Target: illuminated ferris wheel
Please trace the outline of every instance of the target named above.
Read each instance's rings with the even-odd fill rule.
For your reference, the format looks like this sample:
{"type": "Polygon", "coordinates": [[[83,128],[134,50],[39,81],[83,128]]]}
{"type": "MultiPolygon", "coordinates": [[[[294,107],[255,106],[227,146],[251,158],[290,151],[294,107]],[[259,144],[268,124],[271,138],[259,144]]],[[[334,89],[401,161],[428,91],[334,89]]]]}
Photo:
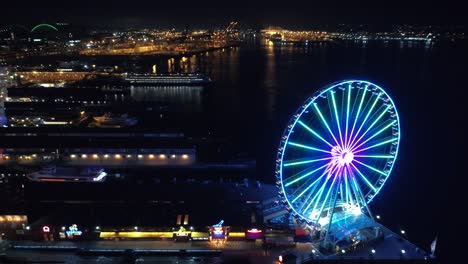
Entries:
{"type": "Polygon", "coordinates": [[[347,80],[325,87],[307,100],[292,117],[283,135],[278,152],[276,170],[277,182],[283,202],[296,218],[315,226],[323,226],[330,223],[334,212],[347,212],[351,215],[358,215],[364,213],[371,215],[367,205],[374,199],[384,185],[390,174],[397,156],[400,136],[400,127],[398,113],[392,100],[382,88],[368,81],[356,80],[347,80]]]}

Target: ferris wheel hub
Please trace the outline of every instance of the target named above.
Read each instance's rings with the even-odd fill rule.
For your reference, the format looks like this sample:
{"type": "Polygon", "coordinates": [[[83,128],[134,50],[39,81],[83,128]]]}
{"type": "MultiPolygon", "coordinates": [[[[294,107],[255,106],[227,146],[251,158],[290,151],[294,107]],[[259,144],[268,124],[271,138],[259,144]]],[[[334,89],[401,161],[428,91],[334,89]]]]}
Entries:
{"type": "Polygon", "coordinates": [[[337,146],[332,149],[331,154],[333,158],[335,164],[337,164],[341,167],[350,165],[354,159],[354,154],[351,150],[347,149],[342,149],[341,147],[337,146]]]}

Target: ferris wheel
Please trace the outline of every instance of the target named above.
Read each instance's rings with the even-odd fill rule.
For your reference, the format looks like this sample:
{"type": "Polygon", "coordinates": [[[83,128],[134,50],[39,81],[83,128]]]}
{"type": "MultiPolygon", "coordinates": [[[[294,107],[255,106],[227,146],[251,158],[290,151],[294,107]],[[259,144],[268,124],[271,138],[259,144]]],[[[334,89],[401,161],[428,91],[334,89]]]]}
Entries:
{"type": "Polygon", "coordinates": [[[400,127],[398,113],[392,100],[382,88],[370,82],[361,80],[347,80],[327,86],[308,99],[298,110],[291,119],[281,139],[276,162],[276,177],[282,201],[296,218],[314,226],[323,226],[332,220],[333,212],[347,212],[350,216],[365,213],[372,216],[367,206],[377,195],[389,177],[398,153],[400,137],[400,127]]]}

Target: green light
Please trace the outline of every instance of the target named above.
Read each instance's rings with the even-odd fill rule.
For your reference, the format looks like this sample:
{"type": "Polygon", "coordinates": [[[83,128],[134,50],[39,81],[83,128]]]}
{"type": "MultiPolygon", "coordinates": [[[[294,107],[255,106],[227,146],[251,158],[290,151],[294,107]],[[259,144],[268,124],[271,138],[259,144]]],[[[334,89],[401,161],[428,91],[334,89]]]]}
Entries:
{"type": "Polygon", "coordinates": [[[31,29],[31,32],[33,32],[39,28],[44,27],[52,29],[56,31],[58,31],[58,30],[55,26],[48,24],[40,24],[38,25],[37,25],[31,29]]]}

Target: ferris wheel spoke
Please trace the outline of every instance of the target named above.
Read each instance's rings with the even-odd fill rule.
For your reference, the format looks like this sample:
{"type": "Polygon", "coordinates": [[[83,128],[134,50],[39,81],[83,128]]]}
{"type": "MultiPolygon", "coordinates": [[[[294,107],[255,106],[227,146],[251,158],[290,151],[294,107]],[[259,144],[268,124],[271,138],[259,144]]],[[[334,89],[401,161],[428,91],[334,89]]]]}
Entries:
{"type": "Polygon", "coordinates": [[[386,130],[390,127],[394,125],[394,124],[398,121],[394,120],[393,121],[377,132],[368,138],[357,146],[354,146],[360,141],[356,141],[356,143],[350,148],[353,150],[354,150],[360,147],[372,139],[380,134],[386,130]]]}
{"type": "Polygon", "coordinates": [[[291,142],[288,142],[289,145],[302,148],[307,149],[318,151],[331,154],[333,152],[325,150],[317,148],[310,146],[300,144],[291,142]]]}
{"type": "Polygon", "coordinates": [[[310,160],[294,161],[286,163],[283,165],[284,167],[300,165],[316,162],[321,161],[333,159],[333,157],[326,157],[328,158],[312,159],[310,160]]]}
{"type": "Polygon", "coordinates": [[[355,196],[358,202],[357,203],[358,206],[361,210],[362,208],[362,207],[366,205],[365,199],[364,201],[363,199],[361,189],[357,183],[355,178],[353,174],[353,177],[351,177],[351,181],[352,181],[354,186],[355,196]]]}
{"type": "Polygon", "coordinates": [[[383,159],[392,158],[395,156],[389,155],[354,155],[354,157],[369,158],[377,158],[377,159],[381,158],[383,159]]]}
{"type": "MultiPolygon", "coordinates": [[[[373,110],[375,106],[380,98],[381,93],[379,93],[373,103],[367,114],[364,119],[355,135],[354,136],[353,138],[356,139],[363,126],[366,122],[373,110]]],[[[351,144],[353,144],[354,139],[353,141],[352,139],[351,144]]]]}
{"type": "MultiPolygon", "coordinates": [[[[367,85],[364,89],[364,91],[361,97],[361,100],[359,104],[358,110],[356,116],[354,120],[354,121],[353,125],[349,138],[350,141],[353,136],[353,134],[358,118],[359,120],[359,117],[362,107],[366,93],[367,89],[369,85],[367,85]]],[[[349,142],[346,144],[349,145],[349,142]]]]}
{"type": "Polygon", "coordinates": [[[344,147],[342,135],[340,126],[338,113],[335,100],[334,93],[333,91],[329,92],[331,93],[332,100],[335,116],[338,129],[340,138],[341,145],[339,144],[337,144],[343,148],[344,147]]]}
{"type": "Polygon", "coordinates": [[[331,144],[326,140],[322,137],[316,132],[309,127],[301,121],[299,119],[298,123],[301,125],[315,136],[320,139],[328,145],[333,148],[334,146],[331,144]]]}
{"type": "Polygon", "coordinates": [[[351,142],[350,146],[349,148],[351,149],[362,140],[362,139],[375,125],[384,115],[388,110],[390,107],[391,106],[387,106],[378,117],[367,129],[357,140],[353,139],[354,142],[351,142]]]}
{"type": "MultiPolygon", "coordinates": [[[[363,206],[365,207],[370,217],[371,216],[372,218],[372,215],[367,202],[366,201],[365,197],[362,192],[361,188],[357,188],[359,192],[359,195],[362,201],[363,206]]],[[[355,183],[357,187],[358,185],[353,177],[353,180],[355,183]]]]}
{"type": "Polygon", "coordinates": [[[341,181],[339,185],[340,191],[340,193],[341,201],[345,201],[345,199],[343,191],[343,184],[341,181]]]}
{"type": "Polygon", "coordinates": [[[353,150],[353,152],[354,154],[370,149],[383,145],[394,142],[398,140],[398,138],[392,138],[392,139],[381,142],[366,148],[361,149],[357,150],[353,150]]]}
{"type": "Polygon", "coordinates": [[[348,130],[349,114],[351,91],[351,84],[349,84],[348,90],[347,105],[346,122],[345,136],[345,140],[344,144],[346,147],[348,140],[348,130]]]}
{"type": "Polygon", "coordinates": [[[351,164],[353,168],[354,166],[354,168],[358,174],[371,189],[375,192],[377,191],[377,187],[376,189],[370,182],[360,171],[352,162],[351,164]]]}
{"type": "MultiPolygon", "coordinates": [[[[297,178],[292,181],[285,184],[285,187],[287,187],[296,182],[322,169],[329,165],[329,163],[328,163],[324,165],[303,175],[298,178],[297,178]]],[[[288,180],[287,178],[286,182],[288,180]]],[[[295,177],[294,175],[293,177],[295,177]]],[[[292,178],[291,176],[290,178],[292,178]]]]}
{"type": "Polygon", "coordinates": [[[387,173],[381,171],[371,166],[357,160],[353,160],[360,164],[368,168],[369,169],[379,173],[385,176],[388,176],[387,173]]]}
{"type": "Polygon", "coordinates": [[[354,196],[354,201],[356,202],[352,204],[353,206],[356,205],[360,208],[361,207],[360,204],[361,203],[358,192],[357,186],[354,180],[355,177],[351,169],[347,167],[348,171],[349,183],[351,192],[350,196],[354,196]]]}
{"type": "MultiPolygon", "coordinates": [[[[345,170],[344,173],[345,185],[346,199],[346,203],[348,204],[350,200],[349,192],[348,179],[347,174],[347,170],[345,170]]],[[[352,199],[351,202],[352,204],[352,199]]]]}
{"type": "MultiPolygon", "coordinates": [[[[323,201],[320,209],[318,214],[317,223],[320,218],[326,203],[327,203],[328,199],[329,196],[331,192],[334,188],[334,184],[337,178],[339,178],[338,175],[338,174],[340,170],[337,170],[337,171],[334,178],[333,176],[333,180],[323,201]]],[[[311,211],[314,212],[314,211],[315,210],[311,211]]]]}
{"type": "MultiPolygon", "coordinates": [[[[319,115],[323,123],[326,127],[332,137],[337,145],[340,146],[341,146],[338,142],[335,136],[331,130],[328,124],[322,114],[316,103],[314,103],[314,107],[319,115]]],[[[333,145],[332,148],[334,147],[333,145]]]]}
{"type": "MultiPolygon", "coordinates": [[[[293,203],[297,200],[312,187],[315,186],[317,186],[317,183],[324,177],[327,172],[325,169],[325,172],[320,176],[312,183],[302,192],[292,200],[292,204],[293,203]]],[[[315,189],[315,187],[312,191],[312,194],[315,189]]],[[[302,188],[297,188],[300,189],[302,188]]]]}
{"type": "MultiPolygon", "coordinates": [[[[326,180],[323,184],[319,190],[312,199],[307,206],[303,211],[304,214],[316,199],[315,204],[312,211],[314,211],[320,198],[327,183],[330,178],[330,174],[331,176],[338,166],[336,165],[329,171],[328,172],[328,176],[327,174],[326,180]],[[316,200],[317,197],[318,195],[318,199],[316,200]]],[[[302,208],[301,209],[302,211],[302,208]]]]}

